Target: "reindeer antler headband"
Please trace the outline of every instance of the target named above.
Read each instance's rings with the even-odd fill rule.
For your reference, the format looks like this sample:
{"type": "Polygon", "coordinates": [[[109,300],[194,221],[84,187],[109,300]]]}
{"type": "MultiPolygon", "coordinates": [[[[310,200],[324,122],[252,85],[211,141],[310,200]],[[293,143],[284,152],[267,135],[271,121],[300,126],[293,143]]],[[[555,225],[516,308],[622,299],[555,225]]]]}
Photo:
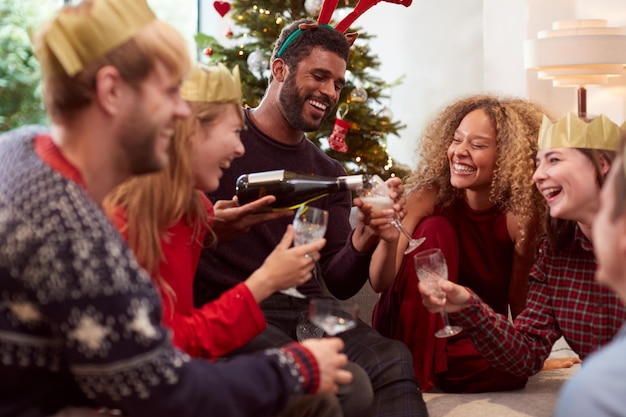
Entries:
{"type": "MultiPolygon", "coordinates": [[[[318,19],[316,24],[301,24],[298,29],[289,35],[275,56],[280,57],[287,47],[301,34],[303,30],[311,29],[320,26],[334,29],[343,34],[356,20],[359,17],[376,4],[382,1],[398,4],[408,7],[412,4],[412,0],[359,0],[353,10],[333,28],[329,23],[333,13],[337,6],[339,0],[324,0],[318,19]]],[[[351,46],[358,36],[358,33],[348,33],[346,37],[351,46]]]]}

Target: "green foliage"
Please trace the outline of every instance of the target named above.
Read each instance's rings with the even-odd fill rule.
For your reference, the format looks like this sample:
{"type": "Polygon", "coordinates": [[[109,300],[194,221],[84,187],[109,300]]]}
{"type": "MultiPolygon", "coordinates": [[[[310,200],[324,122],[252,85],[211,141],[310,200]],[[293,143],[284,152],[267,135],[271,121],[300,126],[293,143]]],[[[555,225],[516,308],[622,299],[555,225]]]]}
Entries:
{"type": "MultiPolygon", "coordinates": [[[[378,174],[384,178],[394,175],[402,177],[409,172],[395,165],[386,150],[386,136],[397,134],[404,126],[399,122],[376,116],[383,107],[382,99],[386,98],[384,92],[393,86],[372,74],[381,64],[366,42],[371,36],[357,28],[351,28],[348,32],[359,32],[359,38],[352,48],[348,65],[349,74],[339,102],[348,104],[349,112],[342,118],[352,125],[346,136],[346,142],[349,148],[346,154],[329,149],[326,141],[333,129],[335,117],[328,118],[317,132],[309,132],[309,138],[334,159],[340,161],[349,173],[363,173],[378,174]],[[361,103],[351,100],[350,96],[353,89],[359,87],[367,91],[368,99],[361,103]]],[[[234,25],[230,45],[222,45],[215,38],[201,33],[196,36],[196,43],[201,50],[210,49],[210,56],[203,54],[203,59],[210,63],[222,62],[230,67],[239,65],[242,81],[243,101],[245,106],[256,107],[266,90],[268,83],[269,69],[259,71],[250,69],[247,61],[251,53],[258,52],[262,53],[265,63],[269,62],[274,43],[283,27],[293,21],[308,17],[303,0],[232,0],[230,14],[234,25]]],[[[356,5],[356,0],[350,0],[348,7],[350,11],[356,5]]],[[[344,7],[344,1],[338,7],[344,7]]]]}
{"type": "Polygon", "coordinates": [[[0,49],[2,57],[0,61],[0,132],[6,131],[18,126],[31,123],[45,123],[46,117],[42,103],[39,65],[32,50],[29,33],[38,23],[38,1],[24,0],[3,0],[0,4],[0,49]]]}

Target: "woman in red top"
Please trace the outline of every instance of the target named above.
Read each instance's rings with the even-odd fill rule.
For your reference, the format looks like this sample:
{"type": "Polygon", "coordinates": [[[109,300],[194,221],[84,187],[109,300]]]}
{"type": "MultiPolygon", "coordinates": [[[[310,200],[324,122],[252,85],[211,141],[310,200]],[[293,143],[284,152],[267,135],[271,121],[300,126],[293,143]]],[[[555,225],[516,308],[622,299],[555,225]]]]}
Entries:
{"type": "MultiPolygon", "coordinates": [[[[243,155],[244,149],[238,134],[244,126],[241,105],[241,90],[238,68],[231,73],[222,65],[212,68],[194,68],[189,79],[183,84],[181,94],[191,107],[191,116],[172,127],[172,142],[170,147],[168,168],[160,173],[134,178],[115,189],[106,199],[105,207],[135,252],[138,261],[151,275],[160,288],[163,302],[163,323],[173,330],[174,343],[193,357],[216,358],[242,346],[265,329],[266,323],[258,303],[276,291],[301,284],[311,278],[314,265],[326,240],[291,248],[293,233],[290,226],[276,248],[261,267],[244,282],[225,293],[218,299],[196,310],[193,305],[193,279],[206,236],[209,242],[216,238],[209,230],[214,216],[213,206],[203,193],[217,190],[223,169],[228,168],[233,159],[243,155]]],[[[257,201],[258,205],[265,205],[268,201],[257,201]]]]}
{"type": "MultiPolygon", "coordinates": [[[[470,287],[495,310],[507,316],[509,307],[513,316],[524,310],[526,294],[526,279],[531,266],[545,211],[542,196],[531,186],[539,129],[546,110],[530,101],[486,95],[477,95],[462,99],[445,108],[426,129],[418,148],[418,167],[407,180],[408,193],[404,225],[418,237],[427,237],[418,251],[437,247],[442,249],[447,260],[450,280],[470,287]]],[[[404,256],[407,240],[400,237],[380,244],[373,258],[370,273],[370,281],[375,291],[382,293],[374,311],[373,326],[384,335],[403,341],[413,353],[415,373],[424,392],[436,386],[447,392],[476,392],[518,389],[525,386],[526,379],[496,370],[487,364],[464,333],[448,339],[434,338],[435,331],[443,326],[439,315],[430,314],[423,305],[418,289],[412,254],[404,256]]]]}

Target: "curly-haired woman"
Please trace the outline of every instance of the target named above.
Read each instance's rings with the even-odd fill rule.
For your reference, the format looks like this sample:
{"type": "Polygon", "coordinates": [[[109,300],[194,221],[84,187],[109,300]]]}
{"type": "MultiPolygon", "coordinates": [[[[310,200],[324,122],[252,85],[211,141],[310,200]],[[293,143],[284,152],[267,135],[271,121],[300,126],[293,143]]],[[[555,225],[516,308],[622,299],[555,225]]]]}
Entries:
{"type": "MultiPolygon", "coordinates": [[[[450,319],[462,327],[477,349],[490,364],[505,372],[524,377],[532,376],[541,370],[556,340],[563,337],[582,361],[615,338],[626,319],[626,308],[619,296],[593,278],[595,274],[605,274],[605,269],[596,269],[595,246],[606,244],[605,235],[599,241],[595,220],[601,208],[600,191],[609,171],[620,141],[620,128],[603,115],[589,122],[572,113],[555,123],[546,120],[540,131],[536,168],[533,178],[537,188],[543,195],[549,208],[545,237],[539,246],[537,258],[528,277],[527,306],[513,322],[498,314],[468,287],[450,282],[441,282],[439,287],[446,295],[445,309],[450,313],[450,319]]],[[[419,283],[418,287],[424,304],[430,311],[438,311],[443,307],[441,298],[437,298],[427,287],[419,283]]],[[[578,410],[580,415],[598,415],[578,410]]]]}
{"type": "MultiPolygon", "coordinates": [[[[457,101],[445,108],[427,127],[417,151],[418,167],[407,179],[408,194],[404,224],[417,237],[425,236],[427,241],[418,249],[441,248],[447,260],[450,280],[471,288],[498,313],[517,315],[525,306],[527,277],[534,258],[538,238],[541,234],[546,209],[543,198],[533,185],[532,177],[537,149],[537,139],[543,116],[549,113],[545,108],[528,100],[490,95],[474,95],[457,101]]],[[[435,339],[434,332],[443,325],[438,315],[430,314],[423,305],[418,289],[412,254],[403,256],[407,240],[400,237],[380,243],[372,260],[369,280],[375,292],[383,292],[374,311],[373,326],[384,335],[403,341],[412,351],[416,375],[424,391],[436,386],[447,392],[475,392],[517,389],[524,387],[527,379],[493,369],[475,349],[465,334],[447,339],[435,339]]]]}

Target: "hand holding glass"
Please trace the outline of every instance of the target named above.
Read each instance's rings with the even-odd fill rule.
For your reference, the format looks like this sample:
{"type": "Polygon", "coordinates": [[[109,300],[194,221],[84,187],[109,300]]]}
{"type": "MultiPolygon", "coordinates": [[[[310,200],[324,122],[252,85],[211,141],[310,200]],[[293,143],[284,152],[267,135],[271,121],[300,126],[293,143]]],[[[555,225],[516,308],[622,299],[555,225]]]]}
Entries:
{"type": "MultiPolygon", "coordinates": [[[[390,191],[383,180],[377,175],[372,175],[368,180],[364,181],[363,186],[358,189],[358,194],[361,200],[366,204],[371,205],[373,210],[381,210],[393,208],[393,201],[389,196],[390,191]]],[[[405,229],[400,220],[396,212],[391,223],[395,227],[408,239],[408,246],[404,253],[405,255],[410,253],[417,248],[424,242],[425,238],[414,239],[409,232],[405,229]]]]}
{"type": "Polygon", "coordinates": [[[358,305],[347,303],[343,304],[337,300],[332,298],[319,298],[310,300],[309,307],[309,320],[318,327],[324,330],[327,335],[334,336],[340,333],[351,329],[357,326],[358,322],[358,305]]]}
{"type": "Polygon", "coordinates": [[[462,328],[458,326],[451,326],[448,317],[445,307],[445,300],[446,295],[440,288],[440,280],[448,280],[448,272],[445,257],[439,248],[434,248],[418,253],[414,258],[415,266],[418,278],[428,289],[434,297],[444,299],[444,303],[440,312],[444,323],[444,327],[436,332],[434,336],[442,338],[453,336],[461,332],[462,328]]]}
{"type": "MultiPolygon", "coordinates": [[[[328,211],[313,207],[303,205],[297,211],[293,221],[293,227],[295,232],[294,243],[295,246],[311,243],[317,240],[322,239],[326,231],[328,220],[328,211]]],[[[306,296],[299,292],[294,286],[281,291],[283,293],[298,298],[306,298],[306,296]]]]}

